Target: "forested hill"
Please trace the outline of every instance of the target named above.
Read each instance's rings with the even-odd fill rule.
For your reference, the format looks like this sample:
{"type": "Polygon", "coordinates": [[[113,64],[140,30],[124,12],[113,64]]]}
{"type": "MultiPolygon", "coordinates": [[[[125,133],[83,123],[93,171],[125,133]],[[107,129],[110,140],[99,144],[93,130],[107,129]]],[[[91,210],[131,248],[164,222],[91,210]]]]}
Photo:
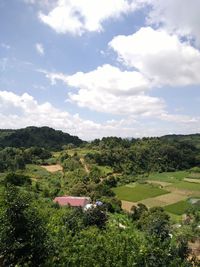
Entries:
{"type": "Polygon", "coordinates": [[[47,127],[35,127],[31,126],[23,129],[13,130],[0,130],[0,147],[4,148],[5,147],[24,147],[26,148],[36,146],[47,148],[53,150],[61,149],[63,145],[71,144],[78,145],[79,145],[84,142],[76,136],[73,136],[67,133],[63,133],[62,131],[55,130],[51,128],[47,127]]]}
{"type": "Polygon", "coordinates": [[[185,142],[189,143],[198,148],[200,148],[200,134],[196,134],[182,135],[178,135],[172,134],[174,135],[167,135],[160,138],[162,140],[168,141],[172,141],[172,142],[174,141],[185,142]]]}
{"type": "Polygon", "coordinates": [[[136,138],[138,139],[132,138],[125,138],[125,139],[118,137],[104,137],[100,140],[101,139],[96,139],[91,143],[94,145],[100,145],[100,146],[112,148],[120,146],[125,147],[129,147],[130,145],[134,143],[139,143],[140,145],[142,141],[150,142],[159,141],[163,143],[168,143],[168,144],[176,142],[189,144],[199,149],[200,149],[200,135],[198,132],[197,134],[193,134],[183,135],[179,134],[179,135],[174,134],[161,136],[162,137],[152,137],[136,138]]]}

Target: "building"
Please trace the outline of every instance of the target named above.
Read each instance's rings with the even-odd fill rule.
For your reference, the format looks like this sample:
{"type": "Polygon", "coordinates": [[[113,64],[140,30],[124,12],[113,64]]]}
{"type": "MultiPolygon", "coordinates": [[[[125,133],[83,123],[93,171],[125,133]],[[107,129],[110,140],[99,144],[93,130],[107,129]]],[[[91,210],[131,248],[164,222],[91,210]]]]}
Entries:
{"type": "Polygon", "coordinates": [[[73,207],[80,207],[84,208],[86,205],[90,204],[91,200],[89,197],[83,197],[67,196],[60,196],[62,197],[57,197],[53,200],[54,202],[59,204],[61,206],[68,206],[66,205],[73,207]]]}

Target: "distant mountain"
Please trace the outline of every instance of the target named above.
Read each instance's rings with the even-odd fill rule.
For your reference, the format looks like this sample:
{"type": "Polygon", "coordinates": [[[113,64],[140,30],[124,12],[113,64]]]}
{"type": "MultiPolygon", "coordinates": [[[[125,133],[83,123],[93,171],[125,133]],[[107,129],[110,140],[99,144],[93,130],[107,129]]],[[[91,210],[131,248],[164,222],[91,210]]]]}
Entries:
{"type": "Polygon", "coordinates": [[[76,145],[77,146],[83,143],[83,141],[76,136],[73,136],[67,133],[63,133],[62,131],[55,130],[51,128],[47,127],[35,127],[31,126],[26,128],[15,130],[8,130],[0,129],[0,147],[22,147],[29,148],[27,147],[37,146],[50,149],[53,150],[61,149],[63,145],[72,144],[76,145]]]}

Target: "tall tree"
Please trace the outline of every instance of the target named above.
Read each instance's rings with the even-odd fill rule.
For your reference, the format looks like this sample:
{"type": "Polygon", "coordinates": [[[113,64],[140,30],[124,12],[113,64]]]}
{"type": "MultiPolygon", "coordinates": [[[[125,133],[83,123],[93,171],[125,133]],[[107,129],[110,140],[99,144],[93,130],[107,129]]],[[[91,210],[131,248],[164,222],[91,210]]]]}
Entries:
{"type": "Polygon", "coordinates": [[[4,199],[3,204],[1,207],[0,222],[0,253],[2,260],[2,266],[41,266],[45,260],[48,254],[48,248],[47,235],[44,222],[36,210],[33,206],[30,198],[27,193],[22,193],[22,191],[14,186],[10,186],[5,189],[4,199]]]}

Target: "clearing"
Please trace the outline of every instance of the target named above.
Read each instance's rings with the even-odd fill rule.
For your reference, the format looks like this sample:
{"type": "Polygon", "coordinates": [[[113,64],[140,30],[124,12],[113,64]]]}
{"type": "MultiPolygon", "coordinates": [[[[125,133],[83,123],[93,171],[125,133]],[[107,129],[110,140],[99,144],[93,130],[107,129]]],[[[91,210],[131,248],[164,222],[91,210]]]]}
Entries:
{"type": "Polygon", "coordinates": [[[54,164],[56,165],[41,165],[41,167],[45,169],[49,172],[53,173],[59,171],[63,171],[63,167],[59,164],[54,164]]]}

